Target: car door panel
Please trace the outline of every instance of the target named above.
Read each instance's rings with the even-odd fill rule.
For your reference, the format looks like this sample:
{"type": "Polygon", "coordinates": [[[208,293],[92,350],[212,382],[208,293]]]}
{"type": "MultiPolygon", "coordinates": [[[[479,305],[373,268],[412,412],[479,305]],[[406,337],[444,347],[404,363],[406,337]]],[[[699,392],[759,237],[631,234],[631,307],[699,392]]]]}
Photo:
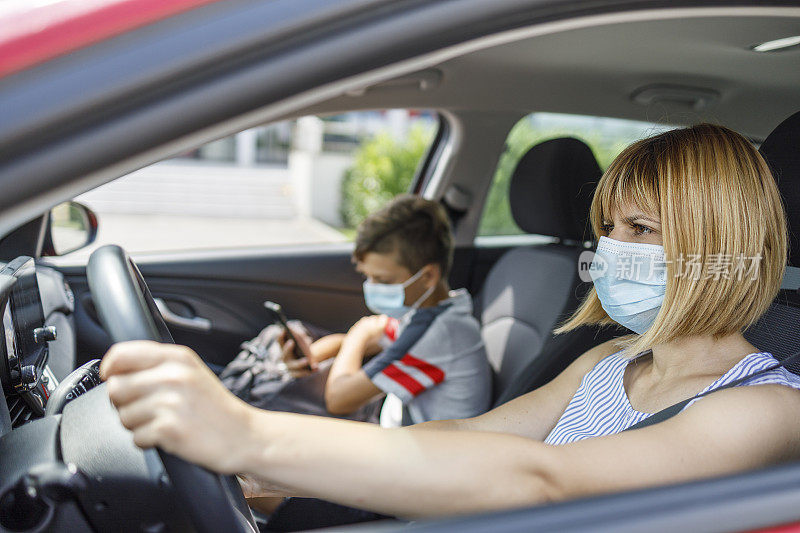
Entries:
{"type": "MultiPolygon", "coordinates": [[[[146,256],[135,259],[154,297],[162,299],[173,313],[186,320],[203,319],[210,321],[210,328],[207,332],[196,328],[191,322],[184,325],[168,324],[175,342],[192,347],[211,365],[224,365],[236,355],[242,342],[255,336],[271,319],[262,305],[266,299],[282,304],[288,317],[304,320],[329,331],[346,331],[358,318],[367,314],[361,290],[361,277],[354,271],[351,261],[352,246],[348,245],[321,245],[319,246],[288,249],[200,252],[146,256]]],[[[75,293],[79,359],[85,360],[103,353],[110,342],[100,326],[93,308],[83,265],[59,266],[75,293]]]]}

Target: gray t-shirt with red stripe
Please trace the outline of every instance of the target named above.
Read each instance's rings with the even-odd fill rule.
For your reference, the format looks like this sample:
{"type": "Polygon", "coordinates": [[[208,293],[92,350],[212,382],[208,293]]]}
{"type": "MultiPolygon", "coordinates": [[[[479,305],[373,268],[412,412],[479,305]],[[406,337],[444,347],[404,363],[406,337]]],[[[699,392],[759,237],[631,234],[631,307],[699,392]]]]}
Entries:
{"type": "Polygon", "coordinates": [[[472,315],[472,302],[468,291],[462,289],[450,292],[449,298],[434,307],[419,309],[402,320],[390,319],[383,340],[384,350],[366,364],[363,369],[376,386],[388,394],[381,413],[381,426],[401,426],[403,405],[414,424],[434,420],[466,418],[479,415],[489,409],[491,398],[491,374],[478,322],[472,315]]]}

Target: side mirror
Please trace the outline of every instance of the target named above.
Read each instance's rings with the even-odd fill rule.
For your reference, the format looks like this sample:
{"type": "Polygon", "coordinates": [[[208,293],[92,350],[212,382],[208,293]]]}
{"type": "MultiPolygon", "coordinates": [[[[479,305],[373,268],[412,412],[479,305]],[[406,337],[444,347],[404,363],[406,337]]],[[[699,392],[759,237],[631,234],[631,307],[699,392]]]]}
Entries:
{"type": "Polygon", "coordinates": [[[70,253],[86,246],[95,241],[97,235],[98,225],[97,216],[87,207],[72,200],[58,205],[51,210],[50,215],[49,229],[53,255],[61,256],[70,253]]]}

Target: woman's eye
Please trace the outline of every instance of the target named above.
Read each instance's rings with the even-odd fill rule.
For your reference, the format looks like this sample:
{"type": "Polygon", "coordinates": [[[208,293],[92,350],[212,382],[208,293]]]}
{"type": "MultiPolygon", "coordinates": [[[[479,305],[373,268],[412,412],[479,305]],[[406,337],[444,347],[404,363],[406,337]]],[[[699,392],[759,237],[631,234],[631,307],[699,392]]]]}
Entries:
{"type": "Polygon", "coordinates": [[[649,228],[640,224],[634,224],[633,226],[635,235],[639,236],[642,235],[652,233],[652,229],[649,228]]]}
{"type": "Polygon", "coordinates": [[[614,225],[608,223],[606,224],[601,225],[601,231],[606,235],[610,234],[613,229],[614,225]]]}

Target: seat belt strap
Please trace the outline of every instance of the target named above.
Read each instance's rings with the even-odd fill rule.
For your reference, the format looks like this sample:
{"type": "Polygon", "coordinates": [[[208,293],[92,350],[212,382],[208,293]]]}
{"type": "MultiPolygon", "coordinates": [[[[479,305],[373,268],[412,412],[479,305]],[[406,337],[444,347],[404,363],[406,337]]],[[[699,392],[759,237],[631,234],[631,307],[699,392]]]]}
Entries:
{"type": "Polygon", "coordinates": [[[672,417],[679,413],[692,401],[706,396],[714,392],[735,387],[752,378],[762,375],[800,360],[800,350],[790,356],[774,365],[738,379],[714,389],[709,390],[670,406],[625,429],[624,431],[638,429],[656,424],[672,417]]]}

